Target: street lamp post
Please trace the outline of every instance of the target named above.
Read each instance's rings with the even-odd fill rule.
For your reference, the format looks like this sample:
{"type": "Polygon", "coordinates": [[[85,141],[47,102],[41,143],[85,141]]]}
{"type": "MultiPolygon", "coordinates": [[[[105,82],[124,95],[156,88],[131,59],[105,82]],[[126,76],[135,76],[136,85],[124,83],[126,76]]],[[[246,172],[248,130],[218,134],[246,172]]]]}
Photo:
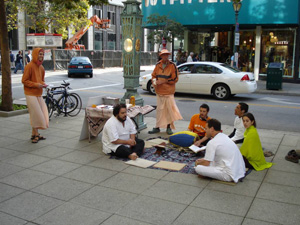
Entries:
{"type": "MultiPolygon", "coordinates": [[[[130,99],[133,95],[135,98],[135,104],[140,106],[144,106],[144,101],[137,91],[139,87],[140,67],[141,42],[142,38],[142,18],[143,18],[140,6],[141,3],[136,0],[128,0],[124,2],[124,9],[121,15],[122,27],[123,58],[123,66],[124,88],[126,91],[124,95],[121,100],[121,103],[125,103],[125,99],[130,99]]],[[[146,128],[146,124],[144,122],[144,118],[141,114],[135,119],[138,126],[139,130],[146,128]]]]}
{"type": "Polygon", "coordinates": [[[240,36],[239,30],[238,17],[240,9],[242,4],[241,4],[240,0],[234,0],[233,2],[233,6],[235,13],[235,33],[234,50],[234,59],[233,66],[237,68],[238,68],[238,51],[237,51],[238,49],[240,36]]]}

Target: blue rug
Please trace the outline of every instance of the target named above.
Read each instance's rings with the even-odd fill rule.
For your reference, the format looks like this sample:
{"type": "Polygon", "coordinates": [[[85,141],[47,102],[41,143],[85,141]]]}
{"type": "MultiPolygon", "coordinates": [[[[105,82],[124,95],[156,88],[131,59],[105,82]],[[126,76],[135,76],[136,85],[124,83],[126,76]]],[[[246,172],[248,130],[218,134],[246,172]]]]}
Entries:
{"type": "MultiPolygon", "coordinates": [[[[177,172],[191,174],[197,174],[194,169],[195,163],[196,160],[204,157],[204,153],[202,152],[197,154],[190,152],[180,151],[179,152],[177,148],[170,144],[166,144],[165,150],[158,150],[154,147],[148,148],[146,148],[144,153],[140,158],[156,162],[163,161],[167,161],[181,163],[187,164],[186,165],[182,170],[178,171],[174,171],[172,172],[177,172]]],[[[128,161],[130,159],[119,158],[115,156],[111,156],[110,158],[124,161],[128,161]]],[[[169,171],[171,171],[172,170],[168,170],[159,168],[155,168],[152,166],[147,168],[169,171]]],[[[253,171],[249,169],[246,173],[245,177],[253,171]]],[[[161,137],[154,137],[157,138],[163,138],[161,137]]],[[[166,139],[166,143],[168,142],[166,139]]]]}

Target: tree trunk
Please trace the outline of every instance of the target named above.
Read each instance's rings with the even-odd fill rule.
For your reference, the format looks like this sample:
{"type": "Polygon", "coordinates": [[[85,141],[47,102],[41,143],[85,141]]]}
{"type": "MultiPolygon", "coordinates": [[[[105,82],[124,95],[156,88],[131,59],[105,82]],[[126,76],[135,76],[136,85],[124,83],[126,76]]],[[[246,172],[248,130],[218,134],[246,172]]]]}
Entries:
{"type": "Polygon", "coordinates": [[[1,110],[8,111],[12,111],[13,109],[12,93],[11,80],[11,72],[10,59],[9,46],[8,33],[6,15],[6,9],[5,5],[4,0],[0,0],[0,45],[1,53],[2,75],[2,101],[1,110]]]}

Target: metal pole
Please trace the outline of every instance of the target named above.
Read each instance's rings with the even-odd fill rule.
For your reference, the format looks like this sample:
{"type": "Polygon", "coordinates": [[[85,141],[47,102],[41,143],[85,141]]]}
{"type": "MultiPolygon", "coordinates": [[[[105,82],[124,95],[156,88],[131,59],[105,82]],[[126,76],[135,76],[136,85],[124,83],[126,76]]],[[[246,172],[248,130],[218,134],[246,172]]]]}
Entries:
{"type": "MultiPolygon", "coordinates": [[[[238,52],[237,46],[238,44],[236,43],[237,37],[238,32],[239,34],[238,21],[238,12],[235,12],[235,33],[234,48],[234,59],[233,66],[237,68],[238,66],[238,54],[237,50],[238,52]]],[[[239,36],[238,38],[238,43],[239,41],[239,36]]]]}

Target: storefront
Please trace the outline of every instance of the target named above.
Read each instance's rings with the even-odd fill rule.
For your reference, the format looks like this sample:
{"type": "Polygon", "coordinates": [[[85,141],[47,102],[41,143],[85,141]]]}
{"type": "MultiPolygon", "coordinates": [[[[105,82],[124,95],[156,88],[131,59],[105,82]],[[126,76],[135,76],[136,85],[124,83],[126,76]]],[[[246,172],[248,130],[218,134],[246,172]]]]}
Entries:
{"type": "MultiPolygon", "coordinates": [[[[240,39],[238,48],[239,56],[239,66],[241,70],[254,72],[256,79],[265,76],[270,62],[278,62],[283,63],[284,69],[284,80],[295,82],[300,82],[299,65],[300,38],[299,25],[299,0],[248,0],[242,1],[242,6],[238,18],[240,31],[240,39]]],[[[144,18],[144,22],[152,13],[157,13],[161,15],[169,15],[169,17],[179,22],[188,29],[185,34],[183,48],[186,51],[192,51],[198,53],[202,56],[202,60],[228,62],[228,60],[233,53],[235,14],[230,0],[146,0],[142,2],[142,7],[144,18]]],[[[179,45],[175,43],[174,51],[176,51],[179,45]]]]}

